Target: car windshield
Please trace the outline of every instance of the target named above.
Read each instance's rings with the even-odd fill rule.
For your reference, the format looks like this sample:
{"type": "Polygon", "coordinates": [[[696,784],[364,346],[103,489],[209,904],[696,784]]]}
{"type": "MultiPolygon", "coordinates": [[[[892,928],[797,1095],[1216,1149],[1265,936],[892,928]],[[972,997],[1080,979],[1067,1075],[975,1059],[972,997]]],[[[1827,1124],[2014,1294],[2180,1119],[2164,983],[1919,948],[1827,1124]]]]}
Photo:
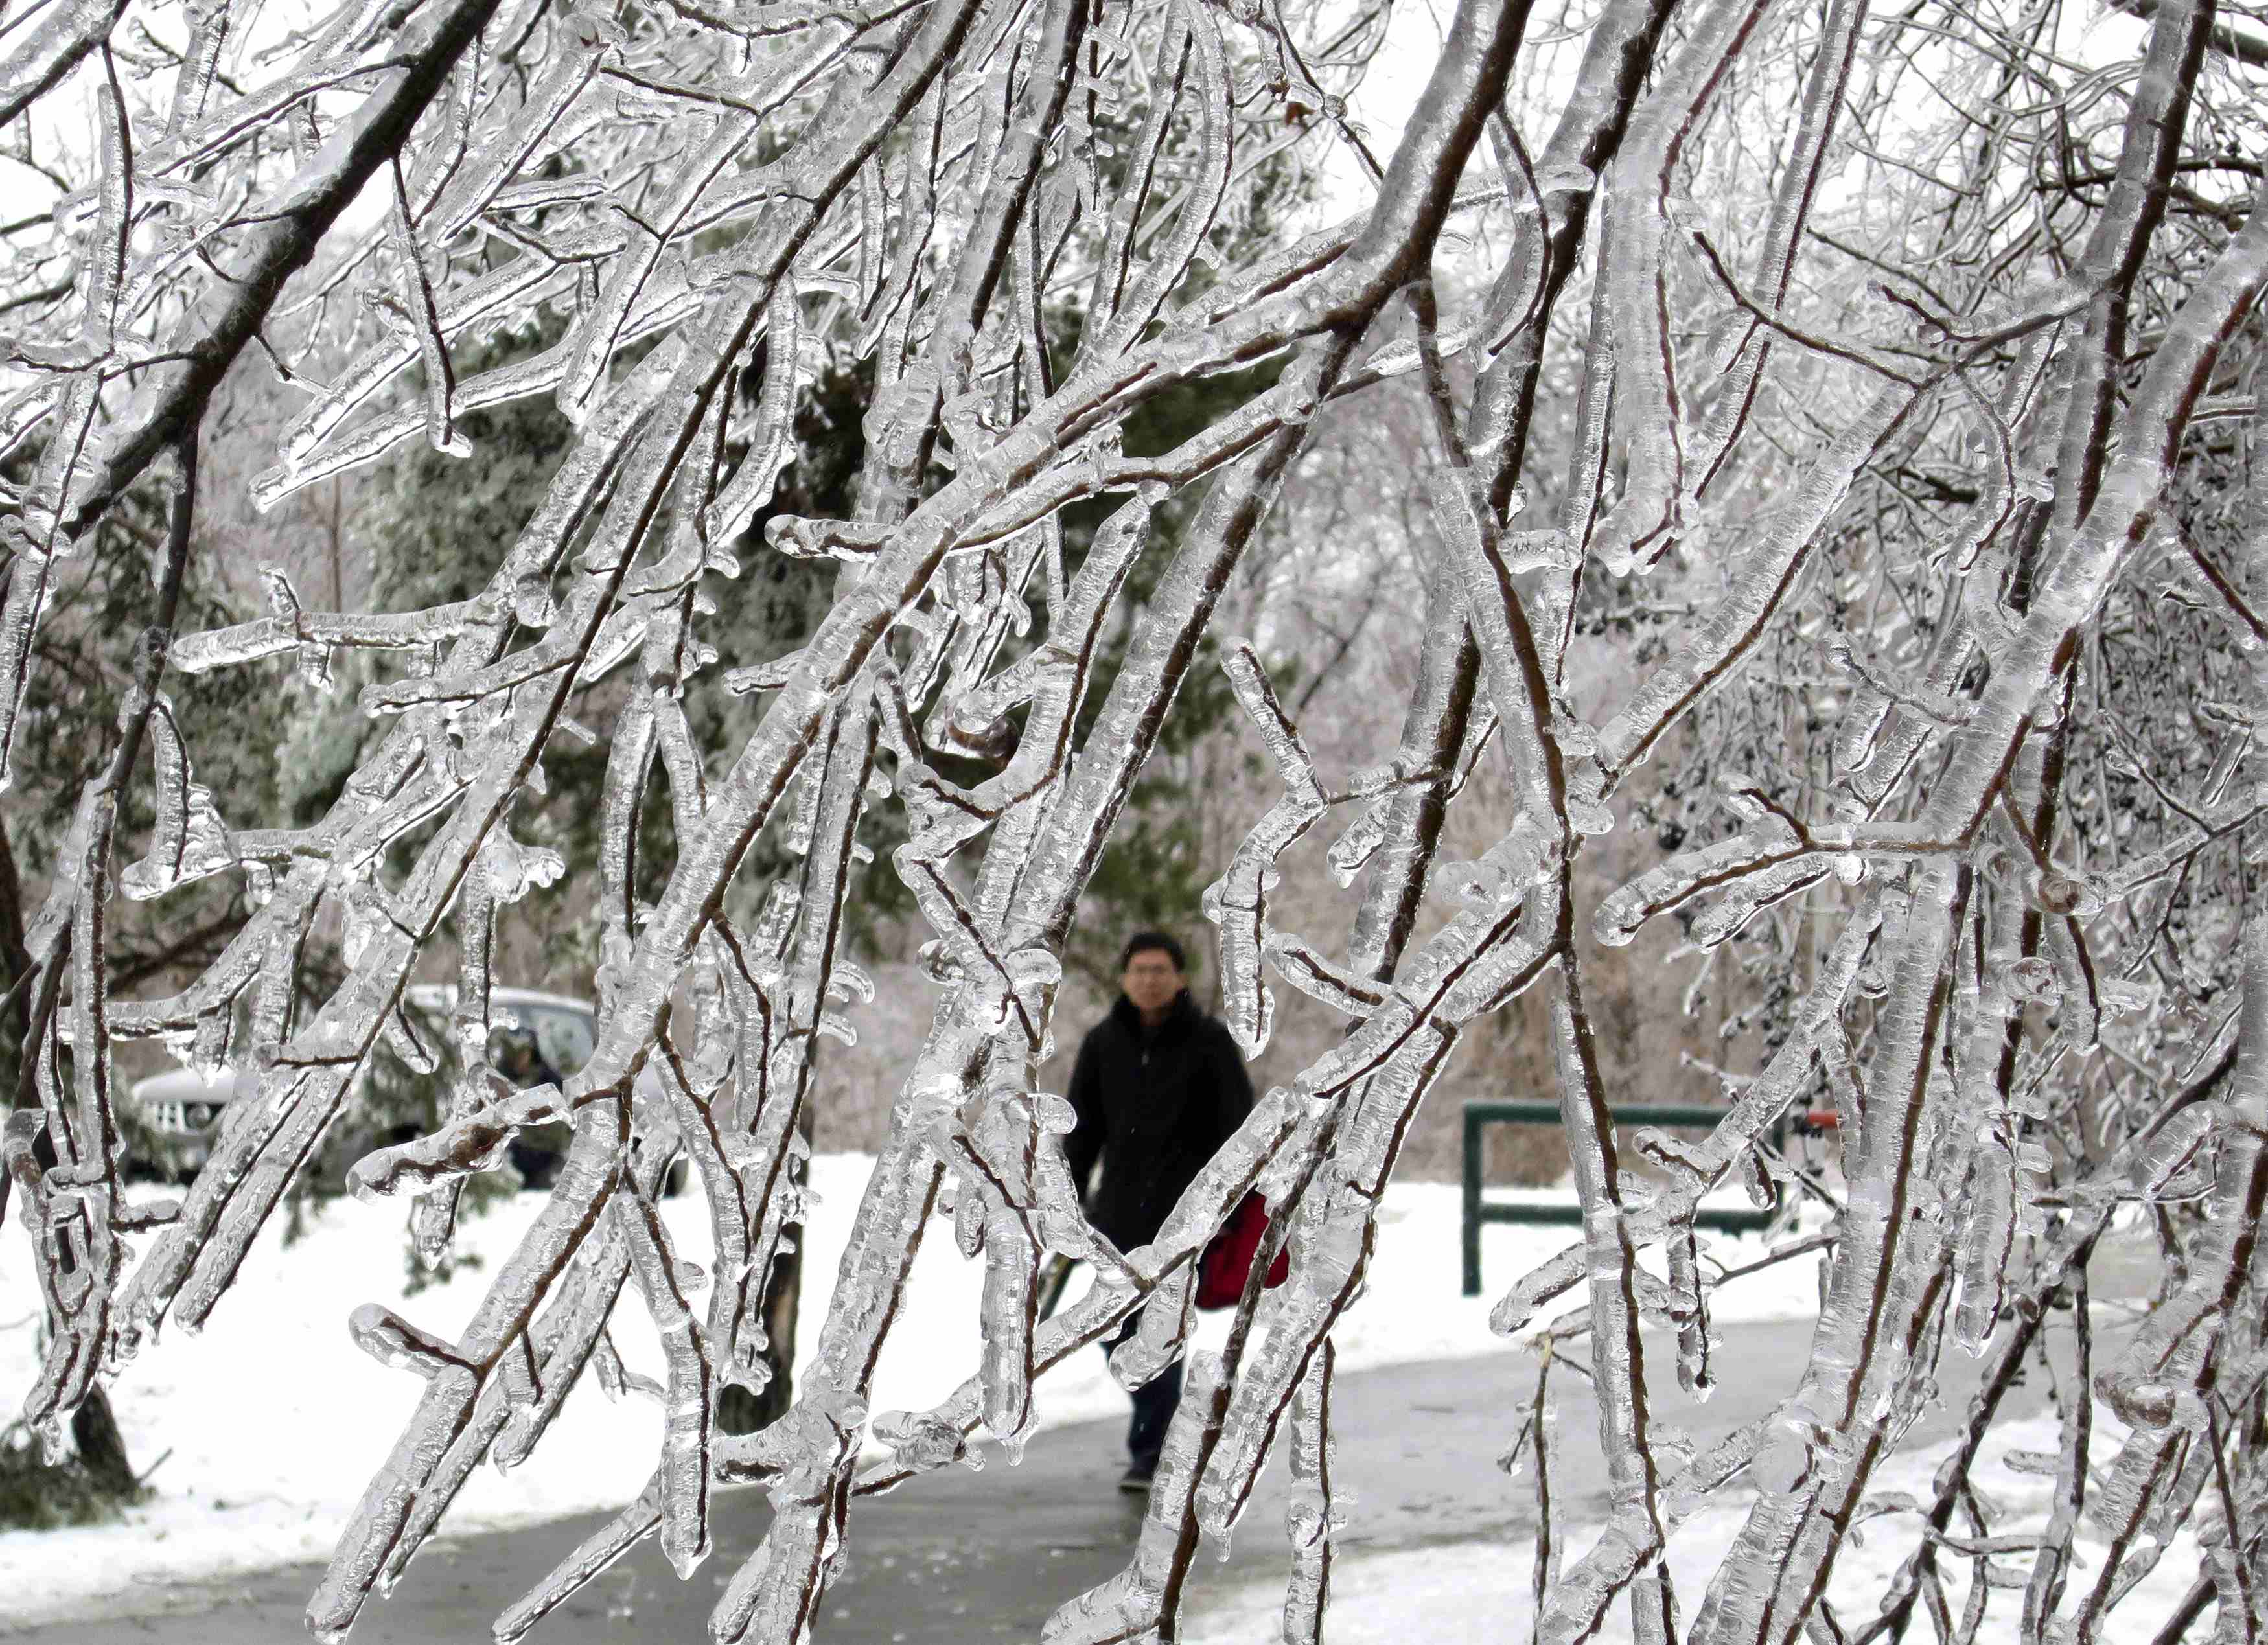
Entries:
{"type": "MultiPolygon", "coordinates": [[[[589,1059],[593,1045],[593,1024],[591,1013],[569,1007],[547,1004],[498,1004],[494,1008],[493,1016],[499,1041],[515,1032],[531,1034],[542,1068],[563,1079],[580,1070],[589,1059]]],[[[421,1038],[453,1068],[455,1061],[454,1036],[446,1009],[423,1002],[412,1002],[409,1010],[421,1038]]]]}
{"type": "Polygon", "coordinates": [[[549,1006],[514,1007],[512,1014],[534,1032],[542,1061],[563,1079],[580,1070],[588,1060],[593,1046],[592,1018],[587,1013],[549,1006]]]}

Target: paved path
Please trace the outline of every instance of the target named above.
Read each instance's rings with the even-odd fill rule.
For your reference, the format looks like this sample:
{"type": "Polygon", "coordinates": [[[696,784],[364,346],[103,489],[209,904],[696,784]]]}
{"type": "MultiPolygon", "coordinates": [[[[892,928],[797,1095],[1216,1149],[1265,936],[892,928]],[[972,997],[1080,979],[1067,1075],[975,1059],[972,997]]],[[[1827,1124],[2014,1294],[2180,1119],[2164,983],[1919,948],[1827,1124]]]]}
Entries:
{"type": "MultiPolygon", "coordinates": [[[[1020,1468],[953,1469],[853,1507],[849,1555],[817,1630],[828,1645],[966,1645],[993,1640],[1034,1641],[1056,1605],[1122,1568],[1139,1521],[1139,1502],[1114,1490],[1123,1424],[1086,1424],[1039,1434],[1020,1468]]],[[[1493,1465],[1533,1388],[1534,1358],[1510,1351],[1491,1358],[1416,1364],[1350,1374],[1339,1379],[1339,1474],[1357,1496],[1341,1546],[1348,1552],[1525,1535],[1533,1523],[1526,1485],[1509,1480],[1493,1465]]],[[[392,1597],[372,1603],[354,1633],[355,1645],[486,1645],[494,1615],[603,1520],[590,1516],[519,1531],[465,1537],[428,1550],[392,1597]]],[[[679,1583],[650,1540],[554,1614],[531,1636],[534,1645],[701,1645],[717,1591],[760,1535],[770,1511],[760,1492],[733,1491],[717,1503],[714,1554],[689,1583],[679,1583]]],[[[50,1645],[120,1645],[154,1639],[181,1645],[305,1645],[301,1612],[320,1572],[311,1565],[171,1594],[166,1615],[34,1627],[11,1636],[50,1645]]],[[[1668,1340],[1649,1341],[1654,1417],[1705,1439],[1770,1410],[1809,1357],[1810,1323],[1727,1326],[1715,1398],[1699,1405],[1676,1390],[1668,1340]]],[[[1283,1571],[1284,1469],[1271,1465],[1223,1565],[1201,1551],[1191,1584],[1189,1612],[1201,1617],[1209,1594],[1283,1571]]],[[[1602,1517],[1606,1502],[1594,1406],[1573,1376],[1559,1378],[1564,1501],[1578,1519],[1602,1517]]],[[[1945,1370],[1946,1409],[1926,1426],[1943,1434],[1975,1384],[1970,1362],[1953,1354],[1945,1370]]]]}

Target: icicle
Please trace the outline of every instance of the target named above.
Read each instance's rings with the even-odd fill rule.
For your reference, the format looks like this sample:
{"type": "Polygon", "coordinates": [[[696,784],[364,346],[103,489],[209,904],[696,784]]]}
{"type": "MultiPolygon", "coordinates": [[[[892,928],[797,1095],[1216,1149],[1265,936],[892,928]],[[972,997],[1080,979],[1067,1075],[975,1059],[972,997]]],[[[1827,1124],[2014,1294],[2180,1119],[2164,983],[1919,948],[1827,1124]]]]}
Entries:
{"type": "Polygon", "coordinates": [[[1248,1057],[1257,1055],[1266,1046],[1272,1028],[1273,1002],[1262,973],[1262,937],[1267,923],[1267,890],[1276,878],[1275,862],[1322,814],[1326,803],[1311,757],[1279,705],[1249,642],[1236,638],[1225,646],[1221,665],[1280,773],[1286,793],[1236,848],[1226,874],[1204,891],[1201,905],[1204,916],[1220,927],[1219,955],[1226,1021],[1248,1057]]]}
{"type": "Polygon", "coordinates": [[[148,900],[210,874],[238,866],[239,858],[208,787],[196,782],[171,701],[160,693],[154,701],[148,723],[151,761],[156,780],[156,818],[149,853],[121,875],[120,887],[131,900],[148,900]]]}
{"type": "Polygon", "coordinates": [[[767,346],[765,375],[755,423],[748,435],[748,449],[735,474],[703,514],[703,534],[711,542],[728,542],[739,537],[772,497],[778,474],[794,455],[794,419],[801,378],[799,353],[801,341],[801,312],[793,280],[784,277],[777,283],[767,313],[767,346]]]}
{"type": "Polygon", "coordinates": [[[455,426],[454,371],[442,333],[440,311],[413,218],[398,159],[390,169],[394,187],[394,211],[391,227],[394,255],[402,290],[401,323],[415,340],[424,380],[427,439],[434,450],[453,457],[470,457],[473,449],[455,426]]]}
{"type": "Polygon", "coordinates": [[[1342,1496],[1335,1488],[1331,1405],[1335,1347],[1328,1339],[1316,1350],[1292,1403],[1290,1452],[1292,1483],[1286,1504],[1286,1527],[1292,1551],[1292,1568],[1283,1612],[1282,1645],[1318,1645],[1322,1637],[1335,1532],[1345,1524],[1342,1496]]]}
{"type": "Polygon", "coordinates": [[[652,1203],[635,1192],[613,1200],[611,1210],[622,1229],[640,1289],[659,1334],[668,1368],[662,1460],[659,1474],[663,1549],[681,1580],[690,1576],[710,1553],[709,1503],[711,1465],[714,1373],[707,1340],[684,1296],[683,1278],[671,1253],[668,1236],[652,1203]]]}

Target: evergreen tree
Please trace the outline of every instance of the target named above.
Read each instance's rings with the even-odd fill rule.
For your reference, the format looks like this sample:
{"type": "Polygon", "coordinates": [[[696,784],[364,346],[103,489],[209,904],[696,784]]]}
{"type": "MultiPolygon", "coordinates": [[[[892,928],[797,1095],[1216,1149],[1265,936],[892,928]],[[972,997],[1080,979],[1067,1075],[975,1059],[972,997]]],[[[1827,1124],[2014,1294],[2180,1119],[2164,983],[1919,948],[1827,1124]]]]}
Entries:
{"type": "MultiPolygon", "coordinates": [[[[162,486],[141,485],[105,516],[79,554],[57,563],[58,585],[40,630],[14,750],[14,782],[19,793],[75,794],[117,756],[116,714],[133,673],[136,649],[153,621],[166,509],[162,486]]],[[[51,1465],[18,1424],[0,1428],[0,1528],[44,1528],[106,1518],[142,1494],[106,1392],[99,1384],[71,1417],[72,1454],[51,1465]]],[[[47,892],[18,865],[56,862],[74,819],[69,809],[16,804],[0,811],[0,1111],[40,1105],[25,1046],[38,985],[25,939],[47,892]]],[[[199,777],[254,815],[270,814],[276,797],[274,753],[285,722],[284,706],[245,673],[168,677],[166,704],[180,726],[196,726],[199,777]]],[[[180,891],[156,915],[149,904],[120,898],[112,903],[104,937],[111,988],[123,992],[193,976],[217,958],[252,911],[239,880],[223,875],[180,891]]],[[[219,555],[192,552],[180,591],[178,630],[221,627],[251,614],[216,571],[219,555]]],[[[149,782],[129,781],[121,799],[121,838],[147,840],[153,821],[149,782]]],[[[135,1164],[155,1158],[155,1142],[132,1103],[117,1105],[135,1164]]],[[[39,458],[19,452],[0,474],[0,483],[18,490],[39,458]]],[[[43,1142],[34,1158],[52,1168],[55,1155],[43,1142]]]]}

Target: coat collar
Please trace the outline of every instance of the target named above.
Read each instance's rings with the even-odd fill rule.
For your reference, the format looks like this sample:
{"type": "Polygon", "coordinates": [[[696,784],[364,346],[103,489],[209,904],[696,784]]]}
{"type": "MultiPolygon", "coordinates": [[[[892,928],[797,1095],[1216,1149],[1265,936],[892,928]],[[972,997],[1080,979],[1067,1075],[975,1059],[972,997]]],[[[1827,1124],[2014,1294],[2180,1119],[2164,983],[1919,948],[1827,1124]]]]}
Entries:
{"type": "MultiPolygon", "coordinates": [[[[1158,1032],[1185,1032],[1200,1016],[1188,990],[1185,987],[1177,993],[1169,1008],[1167,1018],[1158,1032]]],[[[1129,1033],[1138,1037],[1145,1031],[1139,1011],[1122,991],[1112,1008],[1111,1015],[1129,1033]]]]}

